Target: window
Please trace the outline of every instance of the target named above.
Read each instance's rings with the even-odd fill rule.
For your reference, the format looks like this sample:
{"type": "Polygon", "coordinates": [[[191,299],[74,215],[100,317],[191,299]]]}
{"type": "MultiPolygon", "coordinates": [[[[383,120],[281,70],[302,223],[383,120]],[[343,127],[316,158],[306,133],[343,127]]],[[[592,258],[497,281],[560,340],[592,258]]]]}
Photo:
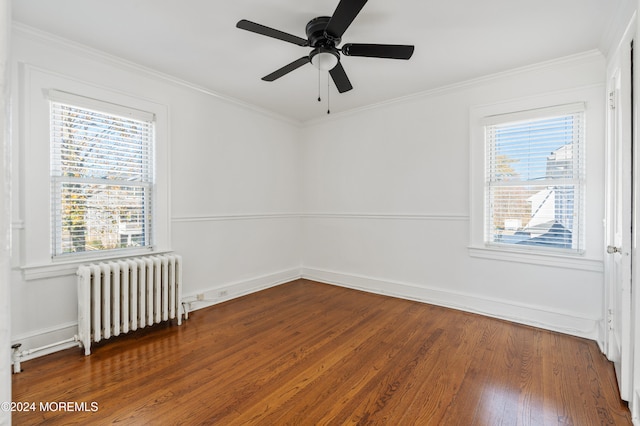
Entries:
{"type": "Polygon", "coordinates": [[[153,247],[154,155],[154,114],[53,91],[50,93],[51,167],[52,251],[54,257],[94,251],[119,250],[149,248],[153,247]]]}
{"type": "Polygon", "coordinates": [[[485,151],[485,204],[484,226],[485,244],[492,246],[579,253],[584,250],[583,226],[584,220],[584,157],[583,153],[584,127],[584,104],[572,104],[552,108],[486,117],[484,121],[485,151]]]}

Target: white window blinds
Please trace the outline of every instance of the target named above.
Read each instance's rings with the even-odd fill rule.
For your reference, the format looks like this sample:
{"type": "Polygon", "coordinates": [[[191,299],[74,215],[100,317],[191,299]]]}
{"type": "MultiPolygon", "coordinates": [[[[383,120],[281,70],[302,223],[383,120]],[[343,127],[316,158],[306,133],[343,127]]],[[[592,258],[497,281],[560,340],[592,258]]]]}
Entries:
{"type": "Polygon", "coordinates": [[[485,126],[486,150],[486,188],[485,240],[490,245],[511,245],[523,248],[580,252],[584,247],[583,228],[584,216],[583,189],[584,164],[583,151],[584,105],[577,104],[546,110],[538,110],[532,113],[490,117],[485,126]],[[524,118],[528,115],[536,118],[524,118]]]}
{"type": "Polygon", "coordinates": [[[152,115],[130,114],[124,106],[121,114],[113,112],[114,106],[109,103],[103,111],[70,104],[53,95],[50,105],[52,155],[51,159],[52,251],[54,256],[91,251],[148,247],[152,246],[153,176],[153,141],[154,125],[152,115]]]}

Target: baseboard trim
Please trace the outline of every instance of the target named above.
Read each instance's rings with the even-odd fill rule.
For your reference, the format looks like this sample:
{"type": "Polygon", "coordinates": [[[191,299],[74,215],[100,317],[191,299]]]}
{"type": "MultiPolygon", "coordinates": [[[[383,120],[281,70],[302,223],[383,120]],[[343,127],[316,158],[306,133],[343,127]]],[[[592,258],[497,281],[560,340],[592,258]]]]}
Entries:
{"type": "MultiPolygon", "coordinates": [[[[293,268],[245,280],[241,280],[229,283],[197,293],[183,295],[183,303],[191,306],[190,311],[200,309],[235,298],[292,281],[301,277],[300,268],[293,268]],[[198,294],[205,294],[205,300],[201,302],[196,300],[198,294]],[[222,291],[227,292],[223,298],[217,295],[222,291]]],[[[53,344],[56,346],[21,357],[22,362],[80,345],[76,342],[59,344],[55,342],[62,342],[75,337],[78,332],[78,321],[74,321],[13,336],[11,340],[12,344],[21,343],[20,351],[27,351],[31,349],[53,344]]]]}
{"type": "Polygon", "coordinates": [[[604,338],[605,334],[605,325],[606,325],[604,321],[598,321],[597,332],[598,340],[597,338],[597,343],[601,352],[606,355],[606,350],[604,338]]]}
{"type": "Polygon", "coordinates": [[[183,305],[191,312],[221,303],[253,293],[283,284],[301,278],[301,272],[299,268],[290,269],[260,276],[247,280],[243,280],[225,283],[219,285],[213,286],[195,293],[183,294],[183,305]],[[203,296],[198,301],[198,295],[203,296]]]}
{"type": "Polygon", "coordinates": [[[59,344],[55,342],[63,342],[73,338],[77,335],[78,329],[78,321],[74,321],[15,336],[11,340],[12,344],[21,344],[20,351],[26,351],[49,345],[55,345],[55,346],[29,354],[25,355],[21,358],[21,362],[47,355],[59,351],[79,346],[78,342],[70,342],[59,344]]]}
{"type": "Polygon", "coordinates": [[[634,426],[640,426],[640,389],[636,389],[633,393],[633,400],[630,405],[630,409],[634,426]]]}
{"type": "MultiPolygon", "coordinates": [[[[284,270],[248,279],[225,283],[194,293],[183,294],[183,304],[191,312],[221,303],[302,278],[324,283],[362,291],[426,303],[478,314],[594,340],[600,345],[601,320],[579,317],[566,313],[551,311],[546,308],[481,297],[469,294],[445,291],[431,287],[424,287],[413,284],[314,268],[303,267],[284,270]],[[198,300],[198,295],[204,295],[203,300],[198,300]]],[[[12,343],[22,343],[21,350],[26,350],[73,338],[77,333],[77,321],[63,324],[19,335],[12,338],[12,343]]],[[[78,343],[68,343],[26,356],[24,361],[76,346],[78,343]]]]}
{"type": "Polygon", "coordinates": [[[427,303],[482,315],[589,339],[600,342],[599,330],[601,321],[597,319],[578,317],[569,313],[552,311],[543,307],[528,305],[457,292],[452,292],[427,286],[419,286],[412,284],[326,270],[303,267],[301,271],[302,278],[320,282],[368,292],[427,303]]]}

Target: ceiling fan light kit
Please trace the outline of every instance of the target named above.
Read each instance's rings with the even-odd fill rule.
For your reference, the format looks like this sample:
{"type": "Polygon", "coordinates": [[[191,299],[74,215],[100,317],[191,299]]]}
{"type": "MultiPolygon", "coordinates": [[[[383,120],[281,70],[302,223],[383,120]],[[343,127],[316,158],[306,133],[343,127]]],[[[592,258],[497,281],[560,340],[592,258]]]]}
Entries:
{"type": "Polygon", "coordinates": [[[338,53],[331,50],[326,49],[322,48],[316,48],[309,54],[310,62],[318,69],[324,71],[329,71],[333,69],[338,64],[339,60],[338,53]]]}
{"type": "Polygon", "coordinates": [[[340,0],[339,4],[331,17],[324,16],[315,18],[308,22],[306,26],[306,39],[246,20],[241,20],[236,24],[238,28],[298,45],[302,47],[312,47],[311,52],[262,78],[265,81],[273,81],[287,74],[308,63],[322,71],[328,71],[338,91],[343,93],[353,88],[341,63],[341,55],[393,59],[402,59],[407,60],[413,55],[414,45],[370,44],[348,43],[339,48],[342,36],[367,2],[367,0],[340,0]]]}

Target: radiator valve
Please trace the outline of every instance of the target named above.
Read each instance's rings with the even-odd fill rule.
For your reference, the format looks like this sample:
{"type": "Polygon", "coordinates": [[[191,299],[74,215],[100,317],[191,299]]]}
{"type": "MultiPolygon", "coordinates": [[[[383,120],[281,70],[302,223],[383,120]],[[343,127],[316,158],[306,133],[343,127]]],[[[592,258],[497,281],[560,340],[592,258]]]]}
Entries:
{"type": "Polygon", "coordinates": [[[16,343],[11,346],[12,350],[12,355],[13,373],[16,374],[21,372],[20,357],[20,350],[19,350],[22,345],[21,343],[16,343]]]}

